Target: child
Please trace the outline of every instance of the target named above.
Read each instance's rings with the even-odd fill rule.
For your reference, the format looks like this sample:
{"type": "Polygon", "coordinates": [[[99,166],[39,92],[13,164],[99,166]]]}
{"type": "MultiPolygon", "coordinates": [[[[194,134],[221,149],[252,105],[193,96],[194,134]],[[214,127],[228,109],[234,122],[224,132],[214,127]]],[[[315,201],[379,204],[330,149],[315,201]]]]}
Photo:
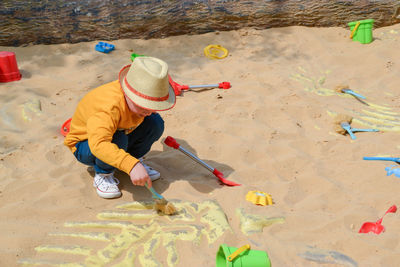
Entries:
{"type": "Polygon", "coordinates": [[[119,79],[101,86],[91,91],[79,102],[71,121],[70,130],[64,141],[65,145],[71,150],[79,162],[87,165],[94,166],[95,173],[94,182],[98,195],[104,198],[115,198],[122,195],[118,187],[119,182],[113,175],[116,168],[128,174],[133,184],[143,186],[147,183],[151,187],[153,181],[160,177],[160,173],[143,163],[142,158],[150,149],[153,143],[160,138],[164,130],[164,121],[157,112],[171,109],[175,104],[176,99],[174,91],[168,81],[168,66],[164,61],[151,57],[137,57],[131,65],[123,67],[119,74],[119,79]]]}

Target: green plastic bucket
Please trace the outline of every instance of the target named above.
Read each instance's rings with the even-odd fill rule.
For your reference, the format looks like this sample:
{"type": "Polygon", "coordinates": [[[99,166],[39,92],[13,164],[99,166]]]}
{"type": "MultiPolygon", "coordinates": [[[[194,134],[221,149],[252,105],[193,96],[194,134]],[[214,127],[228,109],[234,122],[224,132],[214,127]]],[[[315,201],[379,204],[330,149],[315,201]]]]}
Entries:
{"type": "Polygon", "coordinates": [[[220,247],[216,257],[216,267],[270,267],[271,265],[269,258],[267,253],[263,251],[251,250],[249,245],[246,245],[240,248],[233,247],[229,247],[225,244],[222,244],[220,247]],[[236,255],[230,258],[236,251],[236,255]]]}
{"type": "Polygon", "coordinates": [[[372,31],[374,20],[372,19],[366,19],[368,20],[363,20],[351,22],[348,23],[348,25],[352,34],[352,37],[353,41],[358,41],[363,44],[367,44],[371,42],[372,42],[373,38],[372,31]],[[357,26],[355,30],[354,28],[357,26]],[[359,24],[357,27],[358,22],[359,24]]]}

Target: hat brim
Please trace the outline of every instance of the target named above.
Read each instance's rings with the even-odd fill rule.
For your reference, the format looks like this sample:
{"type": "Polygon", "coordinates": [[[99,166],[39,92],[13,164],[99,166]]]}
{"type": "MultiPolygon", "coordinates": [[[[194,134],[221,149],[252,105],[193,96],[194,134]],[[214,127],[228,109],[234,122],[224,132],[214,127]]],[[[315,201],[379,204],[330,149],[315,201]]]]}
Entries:
{"type": "Polygon", "coordinates": [[[125,78],[130,68],[130,64],[122,68],[119,74],[119,82],[122,89],[126,96],[137,105],[141,107],[149,110],[158,111],[162,111],[171,109],[175,105],[176,101],[176,98],[175,93],[170,83],[168,83],[169,89],[169,95],[168,99],[161,101],[156,101],[147,99],[137,95],[130,91],[126,85],[125,84],[125,78]]]}

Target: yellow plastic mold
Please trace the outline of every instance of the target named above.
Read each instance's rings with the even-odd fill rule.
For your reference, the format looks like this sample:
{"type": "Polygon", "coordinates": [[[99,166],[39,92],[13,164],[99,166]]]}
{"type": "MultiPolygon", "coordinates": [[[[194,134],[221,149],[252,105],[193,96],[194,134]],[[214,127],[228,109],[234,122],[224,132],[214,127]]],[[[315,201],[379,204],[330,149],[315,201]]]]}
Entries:
{"type": "Polygon", "coordinates": [[[258,191],[249,191],[246,196],[246,200],[253,203],[254,204],[263,206],[268,205],[272,205],[273,203],[272,199],[270,195],[264,192],[258,191]]]}
{"type": "Polygon", "coordinates": [[[211,59],[222,59],[226,57],[227,57],[228,53],[229,53],[227,49],[220,45],[216,45],[212,44],[204,48],[204,52],[205,56],[211,59]]]}

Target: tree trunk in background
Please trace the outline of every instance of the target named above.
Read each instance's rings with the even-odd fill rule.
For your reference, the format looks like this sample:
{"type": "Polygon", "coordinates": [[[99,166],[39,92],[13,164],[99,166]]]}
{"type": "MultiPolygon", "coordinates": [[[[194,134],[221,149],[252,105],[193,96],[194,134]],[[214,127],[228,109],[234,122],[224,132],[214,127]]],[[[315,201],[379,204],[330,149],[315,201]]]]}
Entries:
{"type": "Polygon", "coordinates": [[[97,40],[111,40],[127,38],[158,38],[175,35],[190,34],[197,34],[215,31],[235,30],[245,27],[250,27],[258,29],[299,25],[314,27],[329,27],[336,26],[347,27],[348,22],[365,19],[375,19],[374,28],[396,24],[400,22],[399,10],[400,0],[247,0],[194,0],[190,1],[180,0],[82,0],[73,1],[55,0],[42,1],[38,0],[0,0],[0,46],[18,46],[31,43],[40,44],[72,43],[97,40]]]}

